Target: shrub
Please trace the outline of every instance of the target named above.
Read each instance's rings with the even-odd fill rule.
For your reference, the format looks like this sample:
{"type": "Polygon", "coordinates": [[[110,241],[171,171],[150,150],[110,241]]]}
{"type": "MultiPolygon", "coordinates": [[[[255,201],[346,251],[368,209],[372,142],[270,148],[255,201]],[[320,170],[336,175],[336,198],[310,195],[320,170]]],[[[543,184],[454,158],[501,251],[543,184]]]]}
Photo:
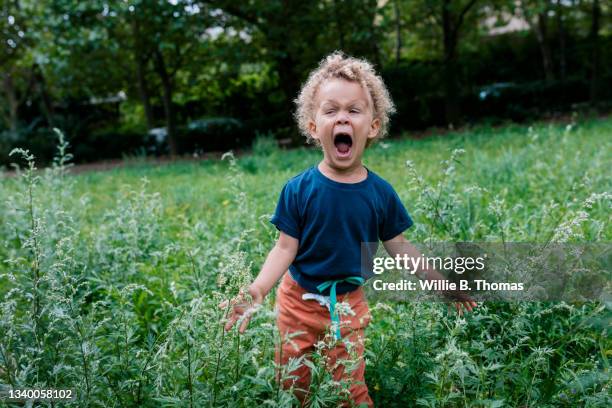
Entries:
{"type": "Polygon", "coordinates": [[[200,150],[205,151],[223,151],[238,147],[246,147],[251,142],[253,135],[246,131],[244,124],[238,119],[226,117],[216,117],[196,120],[191,122],[181,129],[177,138],[177,147],[180,153],[189,153],[200,150]]]}

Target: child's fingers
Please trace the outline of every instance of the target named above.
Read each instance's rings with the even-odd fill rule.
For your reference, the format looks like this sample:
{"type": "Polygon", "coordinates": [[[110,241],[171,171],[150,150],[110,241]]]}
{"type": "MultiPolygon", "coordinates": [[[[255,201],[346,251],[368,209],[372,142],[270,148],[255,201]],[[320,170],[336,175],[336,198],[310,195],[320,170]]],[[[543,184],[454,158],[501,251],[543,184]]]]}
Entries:
{"type": "Polygon", "coordinates": [[[218,307],[222,309],[226,308],[228,306],[228,302],[229,301],[225,300],[220,303],[219,303],[218,307]]]}
{"type": "Polygon", "coordinates": [[[231,315],[228,319],[226,324],[225,325],[225,331],[227,331],[232,328],[238,319],[240,319],[241,314],[236,312],[236,310],[234,309],[231,314],[231,315]]]}
{"type": "Polygon", "coordinates": [[[459,303],[455,303],[455,307],[459,315],[459,316],[463,316],[463,311],[461,307],[461,304],[459,303]]]}
{"type": "Polygon", "coordinates": [[[246,317],[242,323],[239,328],[239,332],[242,333],[244,333],[247,327],[250,320],[250,317],[246,317]]]}
{"type": "Polygon", "coordinates": [[[237,321],[238,317],[236,314],[233,314],[229,319],[225,326],[225,331],[226,331],[230,330],[236,321],[237,321]]]}

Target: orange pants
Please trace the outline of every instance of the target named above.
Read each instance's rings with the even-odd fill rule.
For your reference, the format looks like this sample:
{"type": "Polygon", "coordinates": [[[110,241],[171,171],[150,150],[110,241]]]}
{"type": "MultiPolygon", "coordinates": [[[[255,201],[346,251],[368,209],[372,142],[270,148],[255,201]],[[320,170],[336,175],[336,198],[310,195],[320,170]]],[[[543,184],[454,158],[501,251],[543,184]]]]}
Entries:
{"type": "MultiPolygon", "coordinates": [[[[307,292],[286,272],[278,288],[276,303],[278,328],[281,335],[281,345],[275,349],[276,364],[286,365],[290,358],[297,358],[314,350],[314,345],[329,332],[328,327],[331,323],[329,309],[314,300],[303,300],[302,295],[307,292]],[[291,333],[304,332],[293,337],[291,333]]],[[[332,372],[335,381],[345,380],[350,382],[350,398],[355,406],[365,403],[369,407],[373,406],[364,378],[365,362],[363,358],[364,346],[364,331],[370,320],[369,308],[362,287],[354,291],[337,297],[337,302],[348,302],[356,316],[340,316],[342,339],[336,342],[334,348],[324,348],[325,361],[332,372]],[[351,371],[345,369],[344,365],[337,362],[347,359],[353,359],[357,355],[357,368],[351,371]],[[347,340],[355,345],[354,351],[350,354],[343,340],[347,340]]],[[[295,387],[295,394],[302,403],[308,401],[308,393],[310,382],[310,369],[304,363],[288,375],[297,376],[297,379],[284,379],[283,388],[295,387]]]]}

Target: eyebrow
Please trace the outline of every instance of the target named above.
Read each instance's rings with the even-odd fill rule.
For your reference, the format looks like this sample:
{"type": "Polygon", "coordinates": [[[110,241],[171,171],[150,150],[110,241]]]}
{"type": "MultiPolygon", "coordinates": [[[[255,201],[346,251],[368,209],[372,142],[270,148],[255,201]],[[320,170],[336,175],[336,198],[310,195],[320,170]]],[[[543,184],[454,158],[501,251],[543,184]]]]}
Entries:
{"type": "MultiPolygon", "coordinates": [[[[330,100],[326,100],[321,102],[321,106],[325,105],[326,104],[338,105],[341,104],[337,101],[332,99],[330,100]]],[[[360,103],[365,104],[366,106],[368,105],[367,101],[364,101],[360,99],[356,99],[349,102],[348,105],[352,105],[360,103]]]]}

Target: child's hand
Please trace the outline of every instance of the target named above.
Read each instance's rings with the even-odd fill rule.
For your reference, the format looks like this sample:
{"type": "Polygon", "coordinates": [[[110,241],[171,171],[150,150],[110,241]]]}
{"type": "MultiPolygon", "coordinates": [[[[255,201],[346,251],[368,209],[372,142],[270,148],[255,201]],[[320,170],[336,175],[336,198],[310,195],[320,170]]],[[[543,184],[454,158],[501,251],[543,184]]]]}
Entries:
{"type": "Polygon", "coordinates": [[[473,300],[468,300],[470,301],[456,302],[454,304],[455,308],[460,316],[463,316],[463,311],[462,307],[464,307],[467,311],[472,312],[473,308],[477,307],[477,303],[473,300]]]}
{"type": "Polygon", "coordinates": [[[231,308],[225,328],[226,331],[230,330],[235,323],[242,318],[243,320],[238,331],[243,334],[247,327],[253,313],[263,301],[264,294],[257,288],[252,285],[246,290],[241,290],[239,294],[228,302],[228,299],[218,304],[219,308],[224,309],[230,306],[231,308]]]}
{"type": "Polygon", "coordinates": [[[459,316],[463,316],[463,307],[470,313],[473,309],[473,308],[477,307],[477,303],[467,294],[459,291],[444,291],[444,296],[452,300],[459,316]]]}

